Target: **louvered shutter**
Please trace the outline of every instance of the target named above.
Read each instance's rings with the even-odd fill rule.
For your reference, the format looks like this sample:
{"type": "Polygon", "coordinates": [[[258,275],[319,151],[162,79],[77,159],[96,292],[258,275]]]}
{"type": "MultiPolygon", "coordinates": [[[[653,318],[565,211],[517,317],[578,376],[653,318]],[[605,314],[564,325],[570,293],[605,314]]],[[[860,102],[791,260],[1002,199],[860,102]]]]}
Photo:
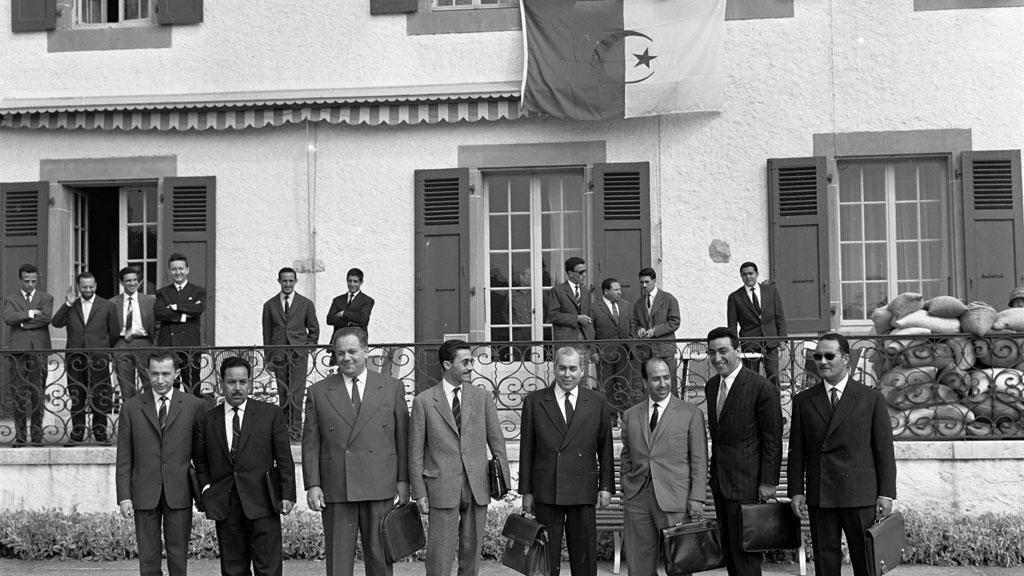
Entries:
{"type": "Polygon", "coordinates": [[[196,24],[203,22],[203,0],[157,0],[157,20],[160,25],[170,25],[196,24]]]}
{"type": "Polygon", "coordinates": [[[1024,227],[1022,221],[1021,150],[964,152],[961,157],[962,163],[965,224],[965,246],[969,301],[981,300],[999,309],[1006,306],[1009,293],[1016,286],[1024,285],[1024,227]]]}
{"type": "Polygon", "coordinates": [[[600,292],[600,284],[605,278],[614,277],[621,283],[624,298],[633,302],[640,296],[637,274],[642,267],[651,266],[650,219],[649,162],[594,164],[593,175],[595,195],[593,224],[595,261],[590,265],[595,298],[600,292]]]}
{"type": "Polygon", "coordinates": [[[189,281],[206,288],[207,293],[206,309],[201,318],[201,335],[203,344],[214,345],[215,329],[215,258],[216,254],[215,205],[215,177],[174,177],[165,179],[163,183],[163,218],[161,267],[165,266],[169,256],[176,252],[184,254],[189,262],[189,281]]]}
{"type": "Polygon", "coordinates": [[[56,0],[12,0],[11,14],[12,18],[12,32],[20,32],[52,30],[56,28],[56,0]]]}
{"type": "Polygon", "coordinates": [[[768,177],[770,277],[779,289],[787,319],[788,334],[816,334],[829,330],[831,324],[830,309],[827,181],[825,157],[768,159],[768,177]]]}
{"type": "MultiPolygon", "coordinates": [[[[46,291],[46,289],[49,183],[43,182],[9,183],[0,184],[0,297],[13,293],[20,287],[18,269],[22,264],[29,263],[33,264],[40,270],[38,290],[46,291]]],[[[0,347],[6,348],[10,331],[5,325],[0,337],[0,347]]]]}
{"type": "Polygon", "coordinates": [[[371,15],[410,13],[416,12],[418,7],[418,0],[370,0],[370,7],[371,15]]]}

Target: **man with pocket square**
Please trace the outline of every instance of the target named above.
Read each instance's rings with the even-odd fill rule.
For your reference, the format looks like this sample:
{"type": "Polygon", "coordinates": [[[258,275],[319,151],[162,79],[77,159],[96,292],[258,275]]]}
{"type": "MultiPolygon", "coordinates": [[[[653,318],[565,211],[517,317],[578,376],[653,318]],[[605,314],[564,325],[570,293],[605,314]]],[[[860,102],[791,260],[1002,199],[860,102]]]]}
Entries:
{"type": "Polygon", "coordinates": [[[258,576],[280,576],[282,572],[282,538],[280,514],[289,515],[296,497],[295,477],[286,418],[279,407],[248,398],[252,388],[251,365],[244,358],[232,357],[222,361],[219,372],[224,403],[209,410],[205,415],[202,434],[197,435],[194,459],[200,483],[203,487],[202,500],[207,518],[215,521],[220,552],[221,574],[229,576],[254,574],[258,576]]]}

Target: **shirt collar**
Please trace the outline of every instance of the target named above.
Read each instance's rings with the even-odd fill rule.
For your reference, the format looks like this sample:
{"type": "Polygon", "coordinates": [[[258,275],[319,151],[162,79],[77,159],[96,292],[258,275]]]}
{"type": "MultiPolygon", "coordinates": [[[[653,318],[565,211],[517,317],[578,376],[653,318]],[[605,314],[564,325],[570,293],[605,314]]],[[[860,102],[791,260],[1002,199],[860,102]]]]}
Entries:
{"type": "MultiPolygon", "coordinates": [[[[152,393],[154,399],[154,403],[159,407],[160,394],[153,390],[152,393]]],[[[171,399],[174,391],[173,386],[165,395],[169,403],[171,399]]]]}
{"type": "Polygon", "coordinates": [[[353,299],[361,293],[361,290],[359,290],[354,293],[348,292],[346,294],[346,299],[350,299],[349,298],[353,299]]]}
{"type": "Polygon", "coordinates": [[[731,388],[739,372],[743,366],[743,362],[738,362],[736,368],[729,374],[725,376],[726,385],[731,388]]]}
{"type": "Polygon", "coordinates": [[[824,383],[826,388],[826,392],[830,392],[832,388],[837,389],[839,395],[842,395],[844,392],[849,379],[849,373],[847,373],[840,382],[834,385],[826,381],[824,383]]]}
{"type": "MultiPolygon", "coordinates": [[[[671,399],[670,397],[664,399],[657,402],[659,409],[659,417],[663,413],[671,399]]],[[[648,395],[648,414],[651,414],[653,411],[653,406],[656,402],[648,395]]]]}
{"type": "MultiPolygon", "coordinates": [[[[287,295],[287,296],[290,300],[294,301],[294,300],[296,293],[293,291],[292,293],[287,295]]],[[[279,299],[283,301],[286,295],[283,291],[279,293],[279,299]]]]}
{"type": "Polygon", "coordinates": [[[83,297],[80,297],[80,301],[84,304],[84,303],[88,303],[90,304],[94,302],[95,296],[94,294],[92,298],[87,299],[83,297]]]}
{"type": "MultiPolygon", "coordinates": [[[[27,293],[30,300],[33,299],[35,294],[36,290],[32,290],[32,291],[27,293]]],[[[23,289],[22,291],[22,295],[26,294],[26,293],[23,289]]]]}
{"type": "MultiPolygon", "coordinates": [[[[233,416],[233,407],[226,401],[223,403],[225,415],[229,416],[233,416]]],[[[238,407],[238,411],[242,417],[244,415],[247,405],[248,398],[238,407]]]]}
{"type": "MultiPolygon", "coordinates": [[[[447,396],[451,396],[456,386],[451,383],[445,379],[442,379],[442,383],[444,391],[447,396]]],[[[463,385],[459,385],[460,389],[463,385]]]]}
{"type": "Polygon", "coordinates": [[[654,286],[649,294],[649,295],[652,301],[652,303],[658,292],[658,288],[654,286]]]}
{"type": "Polygon", "coordinates": [[[760,287],[758,283],[756,283],[751,287],[747,287],[745,284],[744,287],[745,291],[749,293],[752,289],[755,293],[760,294],[760,287]]]}
{"type": "Polygon", "coordinates": [[[181,290],[185,288],[188,284],[188,280],[186,279],[183,283],[179,284],[174,284],[172,283],[174,287],[178,290],[181,290]]]}
{"type": "MultiPolygon", "coordinates": [[[[566,391],[560,387],[555,383],[556,393],[556,398],[563,401],[566,397],[566,391]]],[[[579,387],[578,385],[570,391],[568,391],[571,401],[575,401],[578,397],[578,391],[579,387]]]]}
{"type": "MultiPolygon", "coordinates": [[[[361,384],[366,385],[367,370],[365,367],[362,372],[356,376],[361,384]]],[[[342,374],[344,382],[345,382],[346,386],[350,388],[352,383],[352,379],[342,374]]]]}
{"type": "Polygon", "coordinates": [[[613,312],[614,308],[613,304],[618,304],[612,302],[607,298],[606,297],[602,297],[602,298],[608,309],[609,310],[613,312]]]}
{"type": "Polygon", "coordinates": [[[570,280],[567,280],[567,283],[572,290],[575,291],[579,288],[579,285],[575,283],[570,280]]]}

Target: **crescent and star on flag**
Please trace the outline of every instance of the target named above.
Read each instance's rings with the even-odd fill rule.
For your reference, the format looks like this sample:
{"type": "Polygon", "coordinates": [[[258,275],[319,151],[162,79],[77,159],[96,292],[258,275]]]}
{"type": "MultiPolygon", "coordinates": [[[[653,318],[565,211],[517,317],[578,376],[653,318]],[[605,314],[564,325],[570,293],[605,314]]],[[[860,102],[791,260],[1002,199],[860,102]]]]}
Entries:
{"type": "MultiPolygon", "coordinates": [[[[649,43],[653,43],[653,39],[643,33],[633,30],[623,30],[614,32],[606,36],[595,45],[591,58],[592,64],[604,67],[607,53],[611,48],[631,37],[645,40],[649,43]]],[[[650,46],[645,46],[642,53],[631,53],[636,60],[633,66],[632,73],[627,72],[625,84],[636,84],[648,79],[655,73],[650,63],[659,56],[650,54],[650,46]]]]}

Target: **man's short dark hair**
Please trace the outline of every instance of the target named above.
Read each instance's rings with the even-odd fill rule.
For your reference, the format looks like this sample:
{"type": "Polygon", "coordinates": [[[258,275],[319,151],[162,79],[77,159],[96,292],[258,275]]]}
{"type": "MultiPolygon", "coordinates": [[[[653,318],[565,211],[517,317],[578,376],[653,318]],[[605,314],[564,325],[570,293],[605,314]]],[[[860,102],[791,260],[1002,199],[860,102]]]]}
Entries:
{"type": "Polygon", "coordinates": [[[368,344],[368,337],[366,332],[363,328],[356,326],[347,326],[339,329],[334,335],[331,342],[332,349],[334,348],[338,340],[343,337],[350,336],[356,336],[361,346],[366,347],[368,344]]]}
{"type": "Polygon", "coordinates": [[[280,281],[282,274],[292,273],[291,274],[297,277],[297,273],[295,269],[290,267],[282,267],[278,272],[277,276],[280,281]]]}
{"type": "Polygon", "coordinates": [[[707,343],[710,347],[711,342],[718,339],[726,337],[730,339],[731,344],[734,349],[739,349],[739,345],[740,343],[739,338],[733,329],[726,327],[717,327],[710,331],[707,336],[707,343]]]}
{"type": "Polygon", "coordinates": [[[759,273],[758,266],[753,262],[747,261],[749,262],[744,262],[740,267],[740,271],[742,274],[743,269],[750,267],[754,269],[755,273],[759,273]]]}
{"type": "Polygon", "coordinates": [[[459,339],[454,339],[443,342],[438,349],[438,359],[443,368],[443,362],[453,362],[459,350],[466,350],[471,352],[472,348],[466,341],[459,339]]]}
{"type": "Polygon", "coordinates": [[[244,358],[236,356],[225,358],[221,363],[219,371],[221,380],[225,380],[227,370],[231,368],[242,367],[246,369],[247,378],[251,378],[252,374],[252,368],[250,362],[244,358]]]}
{"type": "Polygon", "coordinates": [[[142,277],[140,271],[136,266],[129,265],[119,270],[118,274],[119,280],[123,282],[126,275],[130,274],[134,274],[138,277],[142,277]]]}
{"type": "Polygon", "coordinates": [[[358,268],[352,268],[348,270],[346,276],[346,280],[351,277],[356,277],[360,282],[364,282],[364,274],[362,270],[358,268]]]}
{"type": "Polygon", "coordinates": [[[147,367],[151,367],[153,362],[164,362],[168,360],[171,360],[175,369],[178,369],[178,359],[175,353],[168,350],[157,350],[150,354],[147,359],[147,367]]]}
{"type": "Polygon", "coordinates": [[[653,280],[657,278],[657,275],[654,269],[650,267],[644,267],[638,272],[638,277],[642,277],[646,276],[653,280]]]}
{"type": "Polygon", "coordinates": [[[188,265],[188,260],[186,256],[181,253],[175,252],[170,255],[168,259],[168,265],[175,261],[183,261],[187,267],[188,265]]]}
{"type": "Polygon", "coordinates": [[[564,266],[566,272],[574,272],[576,267],[582,264],[585,264],[585,260],[576,256],[574,256],[567,259],[564,266]]]}
{"type": "Polygon", "coordinates": [[[620,282],[617,279],[610,277],[602,280],[601,287],[602,291],[606,291],[612,288],[612,284],[620,282]]]}
{"type": "Polygon", "coordinates": [[[19,267],[18,271],[19,279],[23,279],[23,274],[30,273],[34,273],[38,274],[38,268],[34,265],[30,263],[24,263],[19,267]]]}
{"type": "Polygon", "coordinates": [[[850,344],[847,338],[838,332],[829,332],[819,337],[819,341],[829,340],[837,342],[842,353],[847,355],[851,352],[850,344]]]}
{"type": "Polygon", "coordinates": [[[659,362],[663,364],[668,368],[669,368],[668,364],[662,357],[653,356],[641,363],[641,373],[643,381],[648,379],[648,365],[653,362],[659,362]]]}
{"type": "Polygon", "coordinates": [[[81,280],[86,279],[91,279],[95,280],[94,274],[88,271],[84,271],[76,275],[75,280],[76,285],[80,284],[81,280]]]}

